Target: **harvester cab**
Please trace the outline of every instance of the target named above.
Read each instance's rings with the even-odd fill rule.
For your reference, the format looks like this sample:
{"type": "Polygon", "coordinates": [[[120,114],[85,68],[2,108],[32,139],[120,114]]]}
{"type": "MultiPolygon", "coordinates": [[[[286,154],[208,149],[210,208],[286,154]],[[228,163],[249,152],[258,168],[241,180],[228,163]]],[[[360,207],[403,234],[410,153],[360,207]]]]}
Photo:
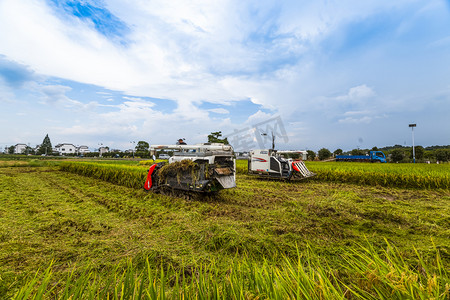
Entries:
{"type": "Polygon", "coordinates": [[[236,170],[234,152],[231,146],[218,143],[203,143],[205,144],[187,145],[180,144],[176,145],[154,145],[150,147],[150,152],[154,153],[158,150],[173,150],[173,155],[169,158],[168,163],[163,162],[155,164],[150,167],[144,188],[147,190],[158,191],[162,191],[167,194],[171,193],[177,196],[176,192],[193,193],[213,193],[225,189],[237,187],[235,178],[236,170]]]}
{"type": "Polygon", "coordinates": [[[295,160],[291,158],[284,158],[283,155],[295,153],[298,155],[299,151],[277,151],[270,149],[259,149],[250,151],[250,155],[248,161],[248,170],[249,174],[268,178],[288,180],[299,180],[315,176],[316,174],[309,171],[303,161],[299,159],[295,160]]]}

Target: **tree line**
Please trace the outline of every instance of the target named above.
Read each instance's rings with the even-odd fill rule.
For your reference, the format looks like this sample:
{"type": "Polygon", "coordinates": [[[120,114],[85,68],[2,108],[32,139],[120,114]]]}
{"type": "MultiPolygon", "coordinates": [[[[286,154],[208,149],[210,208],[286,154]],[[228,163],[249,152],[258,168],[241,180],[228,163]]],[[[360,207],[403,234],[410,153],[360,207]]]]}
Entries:
{"type": "Polygon", "coordinates": [[[424,147],[419,145],[414,147],[414,157],[413,155],[413,148],[399,145],[395,145],[381,148],[375,147],[371,149],[354,149],[345,152],[341,149],[337,149],[332,152],[326,148],[322,148],[316,153],[311,150],[307,150],[308,154],[308,160],[325,160],[340,155],[365,155],[369,153],[369,151],[382,151],[386,156],[388,161],[396,163],[398,162],[403,163],[413,162],[413,160],[415,155],[416,162],[446,162],[450,161],[450,145],[444,146],[436,146],[424,147]]]}
{"type": "MultiPolygon", "coordinates": [[[[383,151],[389,162],[395,162],[407,163],[413,161],[413,148],[399,145],[381,147],[374,147],[371,149],[354,149],[345,152],[339,148],[332,152],[326,148],[322,148],[316,152],[312,150],[307,150],[307,160],[326,160],[334,157],[338,155],[365,155],[372,151],[383,151]]],[[[416,162],[446,162],[450,161],[450,145],[439,146],[439,145],[424,147],[419,145],[414,148],[416,162]]],[[[102,153],[101,157],[129,157],[133,156],[144,158],[151,158],[151,154],[149,150],[150,144],[145,141],[138,141],[132,153],[128,151],[110,151],[106,153],[102,153]]],[[[23,154],[42,155],[42,154],[51,155],[59,155],[58,153],[54,153],[50,139],[47,133],[42,143],[36,150],[27,145],[23,154]]],[[[222,135],[221,130],[208,135],[208,143],[220,143],[229,144],[227,138],[221,139],[222,135]]],[[[91,152],[87,153],[83,153],[83,156],[90,157],[98,157],[100,152],[91,152]]],[[[7,150],[8,154],[14,154],[15,146],[10,146],[7,150]]],[[[299,154],[291,154],[287,156],[298,158],[299,154]]],[[[170,152],[167,154],[171,155],[174,154],[170,152]]],[[[162,152],[158,152],[157,155],[162,152]]]]}

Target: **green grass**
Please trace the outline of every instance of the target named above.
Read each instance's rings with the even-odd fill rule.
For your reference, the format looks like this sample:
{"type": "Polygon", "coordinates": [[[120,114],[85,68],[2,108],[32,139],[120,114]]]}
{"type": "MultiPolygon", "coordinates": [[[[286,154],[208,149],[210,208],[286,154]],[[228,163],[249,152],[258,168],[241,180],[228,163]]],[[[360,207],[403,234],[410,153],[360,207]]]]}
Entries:
{"type": "MultiPolygon", "coordinates": [[[[30,290],[33,296],[41,291],[49,297],[53,292],[64,298],[82,291],[85,298],[108,295],[138,295],[141,289],[152,298],[192,297],[212,298],[216,295],[239,298],[293,298],[299,295],[312,299],[345,294],[345,297],[386,298],[391,295],[399,299],[436,296],[445,299],[450,255],[450,192],[445,189],[406,189],[311,180],[291,183],[261,180],[244,175],[237,175],[238,188],[221,191],[217,198],[200,201],[190,201],[144,192],[138,179],[135,189],[98,179],[61,171],[53,167],[0,167],[0,295],[19,298],[30,290]]],[[[112,181],[146,172],[148,166],[117,166],[97,163],[98,173],[118,171],[112,181]]],[[[91,166],[92,163],[82,163],[77,166],[91,166]]]]}

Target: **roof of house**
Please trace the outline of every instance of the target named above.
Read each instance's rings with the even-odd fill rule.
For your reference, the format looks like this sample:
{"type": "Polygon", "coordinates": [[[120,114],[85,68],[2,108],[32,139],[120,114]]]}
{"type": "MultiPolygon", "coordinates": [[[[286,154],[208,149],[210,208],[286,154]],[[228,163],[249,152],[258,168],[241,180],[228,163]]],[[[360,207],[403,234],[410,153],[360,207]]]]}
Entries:
{"type": "Polygon", "coordinates": [[[60,143],[62,144],[58,144],[54,147],[56,148],[61,147],[65,145],[71,146],[75,147],[76,146],[70,143],[60,143]]]}

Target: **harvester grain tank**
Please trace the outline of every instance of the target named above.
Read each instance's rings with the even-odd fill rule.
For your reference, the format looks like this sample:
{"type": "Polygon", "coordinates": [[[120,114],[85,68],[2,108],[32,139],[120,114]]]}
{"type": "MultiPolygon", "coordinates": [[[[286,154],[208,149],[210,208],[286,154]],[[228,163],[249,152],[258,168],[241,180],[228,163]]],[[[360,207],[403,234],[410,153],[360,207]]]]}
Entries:
{"type": "Polygon", "coordinates": [[[203,143],[205,144],[187,145],[151,145],[150,150],[153,154],[158,150],[173,150],[173,156],[169,158],[168,163],[164,162],[154,164],[150,167],[144,189],[161,192],[168,194],[175,193],[175,197],[183,193],[187,195],[194,193],[213,193],[225,189],[237,187],[235,178],[236,170],[234,152],[231,146],[218,143],[203,143]]]}
{"type": "Polygon", "coordinates": [[[340,155],[336,156],[336,161],[340,161],[359,162],[371,162],[386,163],[386,158],[385,154],[381,151],[370,151],[368,155],[340,155]]]}
{"type": "Polygon", "coordinates": [[[250,175],[255,175],[259,177],[288,180],[299,180],[315,176],[316,174],[309,171],[302,160],[295,160],[291,158],[284,158],[282,154],[298,153],[298,151],[277,151],[270,149],[258,149],[250,151],[250,155],[248,161],[248,171],[250,175]]]}

